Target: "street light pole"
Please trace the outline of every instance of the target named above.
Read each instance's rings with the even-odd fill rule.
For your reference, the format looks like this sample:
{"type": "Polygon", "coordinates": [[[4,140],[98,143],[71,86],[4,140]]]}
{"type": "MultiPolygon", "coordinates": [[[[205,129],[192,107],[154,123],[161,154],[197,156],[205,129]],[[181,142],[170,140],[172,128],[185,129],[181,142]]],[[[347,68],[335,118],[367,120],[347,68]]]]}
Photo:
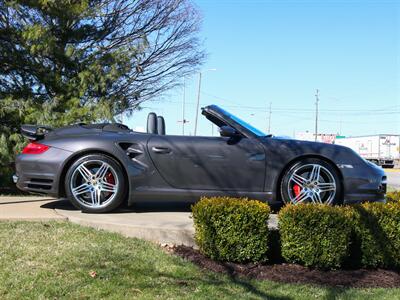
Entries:
{"type": "Polygon", "coordinates": [[[197,134],[198,116],[200,101],[201,83],[202,78],[202,74],[203,73],[199,72],[198,90],[198,95],[197,99],[196,112],[195,122],[194,135],[195,137],[197,134]]]}
{"type": "MultiPolygon", "coordinates": [[[[202,78],[202,72],[199,72],[198,90],[197,102],[196,109],[195,125],[194,132],[194,136],[196,136],[197,135],[198,119],[199,110],[200,102],[201,84],[202,78]]],[[[212,68],[214,69],[209,69],[205,71],[215,71],[218,69],[212,68]]]]}
{"type": "Polygon", "coordinates": [[[272,107],[272,102],[270,102],[269,107],[269,112],[268,125],[268,129],[267,133],[270,134],[271,132],[271,123],[272,107]]]}

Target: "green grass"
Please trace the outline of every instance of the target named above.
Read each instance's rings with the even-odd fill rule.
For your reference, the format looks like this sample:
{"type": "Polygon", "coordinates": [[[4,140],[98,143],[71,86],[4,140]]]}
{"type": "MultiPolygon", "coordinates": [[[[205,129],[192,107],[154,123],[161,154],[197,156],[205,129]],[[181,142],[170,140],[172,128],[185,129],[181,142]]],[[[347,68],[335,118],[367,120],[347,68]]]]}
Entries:
{"type": "Polygon", "coordinates": [[[68,299],[72,298],[87,299],[157,299],[300,299],[399,299],[400,289],[342,289],[278,283],[266,281],[247,280],[242,278],[236,278],[204,271],[180,258],[166,253],[157,246],[145,241],[125,237],[115,234],[83,227],[65,222],[0,222],[0,299],[68,299]],[[89,274],[94,270],[98,275],[93,278],[89,274]]]}

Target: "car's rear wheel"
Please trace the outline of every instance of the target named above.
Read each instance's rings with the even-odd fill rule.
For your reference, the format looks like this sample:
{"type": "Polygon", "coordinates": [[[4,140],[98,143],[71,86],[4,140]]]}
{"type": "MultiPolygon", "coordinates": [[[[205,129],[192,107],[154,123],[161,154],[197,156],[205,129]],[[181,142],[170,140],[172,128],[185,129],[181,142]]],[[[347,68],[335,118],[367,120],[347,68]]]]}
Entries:
{"type": "Polygon", "coordinates": [[[126,184],[122,169],[118,162],[108,156],[100,154],[92,154],[81,157],[73,163],[67,172],[65,183],[65,188],[68,198],[74,206],[85,212],[94,213],[100,213],[109,212],[115,209],[123,202],[125,195],[125,188],[126,184]]]}
{"type": "Polygon", "coordinates": [[[283,176],[280,189],[283,202],[287,204],[311,203],[332,205],[341,203],[342,189],[340,179],[337,172],[331,164],[319,159],[308,158],[297,162],[287,169],[287,170],[283,176]]]}

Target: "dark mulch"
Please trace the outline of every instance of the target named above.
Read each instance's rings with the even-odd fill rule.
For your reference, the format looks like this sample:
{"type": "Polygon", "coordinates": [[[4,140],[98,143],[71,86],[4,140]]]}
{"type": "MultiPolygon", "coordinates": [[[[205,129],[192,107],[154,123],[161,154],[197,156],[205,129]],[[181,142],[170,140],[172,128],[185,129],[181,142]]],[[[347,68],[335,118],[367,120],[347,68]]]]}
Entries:
{"type": "Polygon", "coordinates": [[[185,259],[194,263],[204,269],[227,274],[231,276],[243,276],[255,279],[262,279],[286,283],[303,283],[321,285],[325,286],[340,287],[374,288],[379,287],[385,288],[400,287],[400,273],[396,271],[380,269],[374,269],[341,270],[327,271],[312,269],[294,264],[243,264],[219,262],[210,259],[201,254],[198,250],[183,245],[174,247],[173,252],[177,255],[185,259]]]}

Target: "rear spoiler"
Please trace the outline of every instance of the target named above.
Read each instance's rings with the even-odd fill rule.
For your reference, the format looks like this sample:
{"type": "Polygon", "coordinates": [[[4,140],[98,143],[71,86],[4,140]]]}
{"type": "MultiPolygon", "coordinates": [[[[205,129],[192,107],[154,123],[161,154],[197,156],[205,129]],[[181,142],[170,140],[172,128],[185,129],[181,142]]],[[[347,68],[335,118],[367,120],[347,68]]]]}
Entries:
{"type": "Polygon", "coordinates": [[[49,132],[53,130],[51,127],[40,125],[22,125],[21,128],[21,133],[23,136],[31,141],[35,141],[38,140],[43,139],[45,135],[49,132]]]}

